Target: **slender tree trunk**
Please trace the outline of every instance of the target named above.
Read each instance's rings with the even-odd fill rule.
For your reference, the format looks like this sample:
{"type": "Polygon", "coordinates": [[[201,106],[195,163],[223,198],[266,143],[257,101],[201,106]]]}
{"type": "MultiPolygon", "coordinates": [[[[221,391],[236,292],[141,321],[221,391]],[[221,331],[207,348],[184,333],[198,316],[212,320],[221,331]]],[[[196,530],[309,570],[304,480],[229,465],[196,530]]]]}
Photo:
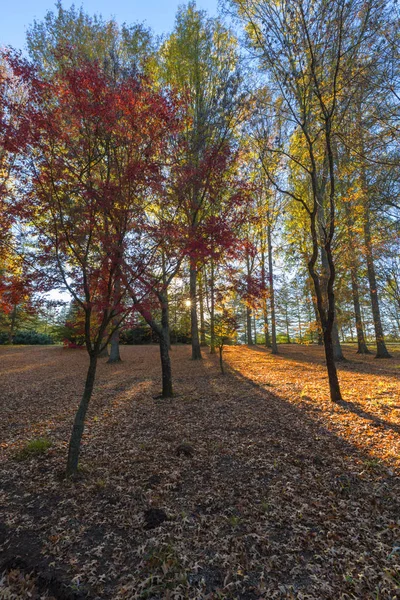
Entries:
{"type": "Polygon", "coordinates": [[[290,344],[291,344],[290,332],[289,327],[289,321],[287,305],[285,307],[285,319],[286,323],[287,339],[287,343],[290,344]]]}
{"type": "MultiPolygon", "coordinates": [[[[364,241],[371,303],[374,325],[376,343],[377,349],[376,358],[391,358],[385,344],[378,297],[376,275],[375,270],[371,232],[371,224],[367,177],[365,165],[362,162],[360,175],[362,192],[363,192],[363,206],[364,212],[363,216],[364,236],[364,241]]],[[[362,134],[363,129],[362,124],[362,111],[361,102],[359,102],[358,107],[357,117],[360,135],[361,154],[364,155],[364,142],[362,134]]]]}
{"type": "MultiPolygon", "coordinates": [[[[253,346],[252,327],[252,311],[250,306],[246,305],[246,330],[247,346],[253,346]]],[[[250,256],[248,252],[246,255],[247,277],[247,285],[248,301],[250,301],[250,291],[251,293],[250,285],[250,281],[252,270],[252,266],[250,260],[250,256]]]]}
{"type": "Polygon", "coordinates": [[[159,335],[160,353],[162,372],[162,396],[165,398],[173,397],[172,374],[170,356],[169,352],[170,348],[169,317],[169,306],[167,293],[165,292],[162,296],[161,330],[159,335]]]}
{"type": "Polygon", "coordinates": [[[323,337],[322,327],[318,311],[318,308],[316,300],[314,295],[312,293],[312,302],[314,310],[315,315],[317,331],[317,337],[318,339],[317,344],[321,346],[324,344],[323,337]]]}
{"type": "Polygon", "coordinates": [[[360,302],[359,297],[359,288],[358,283],[357,270],[356,266],[352,264],[350,271],[351,277],[352,291],[354,311],[356,327],[357,338],[358,354],[371,354],[367,346],[364,334],[361,312],[360,302]]]}
{"type": "Polygon", "coordinates": [[[318,345],[323,345],[324,341],[323,340],[323,335],[321,322],[318,309],[317,300],[315,296],[315,291],[313,281],[310,277],[306,280],[309,287],[311,295],[311,299],[314,312],[315,316],[315,322],[317,330],[317,341],[318,345]]]}
{"type": "Polygon", "coordinates": [[[172,377],[172,373],[170,357],[169,352],[169,343],[168,338],[164,332],[160,335],[159,347],[160,345],[160,354],[162,370],[162,397],[167,398],[173,397],[172,377]]]}
{"type": "Polygon", "coordinates": [[[79,456],[86,415],[93,390],[97,364],[97,356],[91,353],[84,391],[78,410],[75,417],[70,440],[69,447],[66,473],[67,477],[71,477],[77,473],[79,456]]]}
{"type": "Polygon", "coordinates": [[[212,258],[211,261],[210,284],[210,353],[214,355],[216,351],[215,334],[215,281],[214,262],[212,258]]]}
{"type": "Polygon", "coordinates": [[[332,337],[333,349],[334,357],[336,362],[340,361],[344,361],[346,360],[343,354],[340,341],[339,334],[338,326],[336,320],[336,316],[335,318],[332,329],[332,337]]]}
{"type": "Polygon", "coordinates": [[[271,348],[271,342],[269,328],[268,316],[267,295],[266,265],[265,252],[265,237],[264,233],[262,239],[261,262],[261,271],[263,294],[263,305],[262,303],[264,325],[265,345],[267,348],[271,348]]]}
{"type": "MultiPolygon", "coordinates": [[[[328,304],[327,316],[323,307],[323,297],[318,276],[313,272],[313,278],[316,290],[318,304],[318,308],[323,328],[324,346],[328,376],[330,393],[330,397],[333,402],[338,403],[342,401],[335,360],[333,339],[334,311],[334,301],[333,288],[334,274],[331,278],[330,286],[328,286],[328,296],[327,300],[328,304]]],[[[331,258],[331,264],[333,269],[333,263],[331,258]]]]}
{"type": "Polygon", "coordinates": [[[252,330],[252,312],[250,308],[251,307],[246,306],[246,310],[247,330],[247,343],[248,347],[253,345],[252,330]]]}
{"type": "Polygon", "coordinates": [[[205,319],[204,314],[204,298],[203,279],[203,275],[202,271],[199,271],[198,278],[199,294],[200,316],[200,345],[204,347],[207,345],[206,342],[205,319]]]}
{"type": "Polygon", "coordinates": [[[268,222],[267,229],[268,259],[269,275],[270,308],[271,314],[271,342],[272,354],[278,354],[278,349],[276,333],[276,325],[275,302],[274,287],[273,268],[272,245],[272,233],[271,226],[268,222]]]}
{"type": "MultiPolygon", "coordinates": [[[[337,324],[336,315],[333,323],[331,335],[332,339],[333,354],[335,361],[345,361],[340,342],[337,324]]],[[[324,273],[323,278],[325,286],[327,281],[329,277],[329,263],[327,255],[325,248],[321,248],[321,256],[322,268],[324,273]]]]}
{"type": "Polygon", "coordinates": [[[265,345],[267,348],[271,348],[271,341],[269,327],[268,317],[267,306],[267,302],[266,298],[264,298],[263,303],[263,311],[264,329],[265,341],[265,345]]]}
{"type": "Polygon", "coordinates": [[[197,270],[195,266],[191,263],[190,270],[190,285],[191,317],[191,328],[192,350],[192,360],[198,360],[202,358],[200,345],[199,332],[197,312],[197,270]]]}
{"type": "MultiPolygon", "coordinates": [[[[332,340],[332,349],[335,362],[345,360],[342,350],[340,342],[338,329],[336,319],[336,313],[332,326],[331,336],[332,340]]],[[[321,249],[321,259],[324,276],[323,276],[325,287],[329,277],[329,262],[326,250],[323,246],[321,249]]],[[[337,307],[333,306],[334,310],[337,307]]],[[[323,339],[325,340],[324,334],[323,339]]]]}
{"type": "Polygon", "coordinates": [[[15,329],[17,314],[17,306],[18,305],[14,304],[12,312],[11,319],[10,327],[8,337],[8,343],[11,344],[13,343],[13,340],[15,329]]]}
{"type": "Polygon", "coordinates": [[[324,345],[329,384],[330,394],[331,400],[335,402],[341,402],[342,400],[334,356],[332,337],[331,332],[325,327],[324,334],[324,345]]]}
{"type": "MultiPolygon", "coordinates": [[[[310,272],[313,279],[317,298],[318,308],[323,331],[325,356],[329,382],[330,396],[333,402],[338,403],[342,401],[335,360],[333,341],[334,309],[334,299],[333,284],[335,276],[333,260],[330,256],[330,268],[332,272],[329,279],[327,294],[327,300],[328,308],[326,312],[323,305],[323,295],[320,280],[314,269],[314,266],[310,260],[309,266],[310,272]]],[[[318,243],[315,239],[314,244],[318,243]]]]}
{"type": "Polygon", "coordinates": [[[310,335],[310,339],[311,343],[314,343],[314,336],[313,325],[312,314],[312,310],[311,305],[312,307],[312,301],[308,294],[307,295],[307,306],[308,318],[310,335]]]}
{"type": "Polygon", "coordinates": [[[350,271],[352,292],[357,338],[358,349],[357,354],[370,354],[365,339],[361,314],[359,289],[358,280],[358,272],[355,246],[353,232],[354,221],[351,212],[351,208],[348,202],[344,202],[348,237],[349,242],[348,247],[350,263],[350,271]]]}
{"type": "Polygon", "coordinates": [[[223,347],[221,346],[219,346],[219,361],[221,373],[224,374],[223,357],[223,347]]]}
{"type": "Polygon", "coordinates": [[[334,175],[334,169],[332,153],[328,144],[330,163],[330,223],[321,252],[322,261],[325,261],[326,267],[323,267],[323,277],[319,277],[314,267],[318,259],[320,238],[317,232],[317,228],[320,223],[318,219],[318,212],[322,204],[322,198],[318,198],[318,183],[313,179],[314,197],[315,202],[314,210],[310,215],[311,234],[313,247],[313,252],[308,264],[309,273],[313,281],[319,317],[322,327],[324,339],[324,345],[331,401],[339,404],[342,399],[335,361],[335,354],[333,344],[333,334],[335,318],[335,298],[334,294],[335,268],[332,251],[332,243],[335,223],[334,214],[334,200],[335,196],[334,175]]]}
{"type": "Polygon", "coordinates": [[[253,318],[254,336],[254,344],[257,345],[257,328],[256,315],[256,311],[253,311],[253,318]]]}
{"type": "Polygon", "coordinates": [[[303,340],[302,337],[302,329],[301,322],[300,305],[300,301],[301,300],[297,299],[298,305],[298,309],[297,313],[298,319],[299,333],[300,343],[301,345],[303,340]]]}
{"type": "MultiPolygon", "coordinates": [[[[323,283],[324,287],[327,287],[327,282],[329,278],[330,269],[329,264],[329,260],[324,242],[325,230],[326,225],[324,221],[323,206],[324,206],[323,195],[321,194],[317,212],[317,216],[319,232],[319,236],[321,247],[321,259],[323,275],[323,283]]],[[[335,361],[343,361],[345,360],[340,343],[338,329],[335,316],[332,328],[332,335],[333,353],[335,361]]]]}
{"type": "MultiPolygon", "coordinates": [[[[120,333],[118,328],[119,322],[118,315],[112,321],[112,327],[115,329],[111,337],[110,344],[110,356],[108,362],[109,364],[121,362],[119,343],[120,341],[120,333]]],[[[119,276],[115,283],[115,298],[117,302],[120,298],[121,290],[121,282],[119,276]]]]}
{"type": "Polygon", "coordinates": [[[169,311],[168,294],[166,290],[156,293],[161,305],[161,324],[155,322],[148,310],[142,309],[138,309],[145,320],[150,327],[153,333],[158,337],[159,343],[162,372],[162,397],[167,398],[173,396],[172,373],[169,350],[170,352],[170,339],[169,316],[169,311]]]}
{"type": "Polygon", "coordinates": [[[391,358],[385,343],[381,318],[379,302],[377,289],[377,285],[372,245],[371,234],[370,214],[368,204],[368,199],[365,200],[364,207],[364,238],[366,254],[367,269],[373,318],[376,342],[377,349],[376,358],[391,358]]]}

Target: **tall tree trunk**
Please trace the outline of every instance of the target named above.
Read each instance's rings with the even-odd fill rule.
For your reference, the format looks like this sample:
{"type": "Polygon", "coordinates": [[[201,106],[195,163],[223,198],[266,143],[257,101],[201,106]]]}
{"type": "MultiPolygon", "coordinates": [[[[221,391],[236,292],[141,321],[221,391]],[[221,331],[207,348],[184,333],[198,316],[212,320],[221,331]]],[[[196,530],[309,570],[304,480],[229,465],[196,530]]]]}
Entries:
{"type": "Polygon", "coordinates": [[[357,268],[353,262],[350,271],[351,276],[352,292],[353,301],[357,338],[357,347],[358,345],[357,354],[371,354],[367,346],[365,338],[362,320],[360,303],[359,296],[359,288],[358,283],[357,268]]]}
{"type": "Polygon", "coordinates": [[[198,360],[202,358],[200,345],[199,332],[197,312],[197,270],[195,265],[191,264],[190,267],[190,285],[191,317],[191,329],[192,351],[192,360],[198,360]]]}
{"type": "Polygon", "coordinates": [[[77,413],[76,413],[69,443],[69,447],[66,473],[67,477],[73,476],[77,473],[79,456],[86,415],[93,390],[97,365],[97,356],[91,353],[84,391],[77,413]]]}
{"type": "Polygon", "coordinates": [[[313,284],[312,279],[309,279],[308,282],[310,288],[312,303],[315,315],[315,321],[317,329],[317,336],[318,340],[317,344],[322,346],[324,344],[322,327],[318,310],[317,301],[315,295],[315,291],[312,290],[313,284]]]}
{"type": "Polygon", "coordinates": [[[300,343],[301,345],[303,340],[302,337],[302,328],[301,323],[300,304],[300,300],[301,299],[297,298],[298,305],[298,309],[297,313],[298,321],[299,333],[300,343]]]}
{"type": "MultiPolygon", "coordinates": [[[[250,306],[246,305],[246,331],[247,343],[248,347],[253,345],[252,329],[252,311],[250,306]]],[[[252,269],[253,265],[251,264],[250,257],[248,251],[246,255],[247,277],[247,290],[248,296],[247,301],[250,302],[251,295],[251,283],[250,285],[251,279],[252,269]]]]}
{"type": "Polygon", "coordinates": [[[219,361],[221,373],[224,374],[223,357],[223,349],[222,345],[220,346],[219,347],[219,361]]]}
{"type": "Polygon", "coordinates": [[[375,269],[371,236],[371,232],[370,213],[368,204],[368,200],[366,197],[364,204],[364,237],[368,277],[373,318],[376,342],[377,349],[376,358],[392,358],[386,347],[383,331],[378,295],[375,269]]]}
{"type": "Polygon", "coordinates": [[[205,321],[204,312],[204,299],[203,278],[203,274],[200,269],[198,276],[199,295],[200,315],[200,345],[204,347],[207,345],[206,342],[205,321]]]}
{"type": "Polygon", "coordinates": [[[351,213],[351,209],[348,202],[344,202],[345,210],[347,230],[349,242],[348,247],[350,263],[350,271],[352,292],[357,338],[358,354],[370,354],[365,339],[360,306],[360,298],[358,280],[358,272],[355,245],[353,231],[354,221],[351,213]]]}
{"type": "Polygon", "coordinates": [[[15,328],[17,316],[17,306],[18,305],[14,304],[11,316],[11,320],[10,327],[8,335],[8,343],[11,344],[13,343],[13,339],[15,331],[15,328]]]}
{"type": "Polygon", "coordinates": [[[268,259],[269,275],[269,283],[271,319],[271,342],[272,354],[278,354],[278,349],[276,333],[276,325],[275,302],[274,287],[273,268],[272,245],[272,232],[270,223],[268,223],[267,228],[268,259]]]}
{"type": "MultiPolygon", "coordinates": [[[[321,192],[317,213],[317,217],[321,250],[321,259],[323,275],[323,282],[324,288],[326,288],[330,272],[329,260],[324,241],[326,223],[325,225],[323,195],[321,192]]],[[[335,361],[342,361],[346,360],[343,354],[340,342],[336,318],[336,313],[335,316],[332,328],[332,333],[333,355],[335,361]]],[[[336,312],[336,306],[333,307],[335,314],[336,312]]]]}
{"type": "Polygon", "coordinates": [[[170,348],[169,316],[169,306],[167,293],[165,291],[161,296],[162,304],[161,325],[161,329],[159,333],[160,347],[160,354],[162,369],[162,396],[165,398],[173,397],[172,374],[170,356],[169,352],[170,348]]]}
{"type": "MultiPolygon", "coordinates": [[[[118,315],[112,321],[112,326],[114,329],[110,342],[110,356],[108,362],[109,364],[121,362],[119,343],[120,341],[120,333],[118,328],[119,322],[118,315]]],[[[115,298],[117,302],[120,298],[121,290],[121,284],[119,276],[115,283],[115,298]]]]}
{"type": "Polygon", "coordinates": [[[247,330],[247,343],[248,347],[253,345],[252,330],[252,312],[250,308],[251,307],[246,306],[246,310],[247,330]]]}
{"type": "Polygon", "coordinates": [[[309,329],[310,335],[310,339],[311,343],[314,343],[314,332],[313,328],[312,309],[312,300],[308,294],[307,294],[306,298],[308,317],[309,329]]]}
{"type": "Polygon", "coordinates": [[[287,343],[290,344],[291,344],[290,332],[289,328],[290,324],[289,322],[288,309],[286,304],[285,306],[285,317],[287,336],[287,343]]]}
{"type": "Polygon", "coordinates": [[[343,352],[341,346],[338,327],[336,319],[336,314],[332,329],[332,336],[333,352],[335,361],[344,361],[346,360],[343,354],[343,352]]]}
{"type": "MultiPolygon", "coordinates": [[[[332,349],[335,362],[336,361],[342,361],[346,360],[343,354],[340,342],[337,324],[335,314],[334,322],[333,322],[331,335],[332,341],[332,349]]],[[[329,263],[327,255],[325,248],[321,248],[321,258],[324,284],[326,287],[326,283],[329,277],[329,263]]],[[[324,335],[322,339],[325,339],[324,335]]]]}
{"type": "Polygon", "coordinates": [[[323,332],[325,353],[331,401],[339,404],[342,399],[335,361],[335,354],[333,344],[333,334],[335,319],[335,297],[334,293],[335,271],[332,249],[332,244],[335,226],[335,181],[333,155],[331,147],[330,130],[330,123],[326,123],[327,147],[329,159],[330,189],[329,197],[330,207],[330,220],[328,229],[323,228],[323,237],[321,237],[321,228],[320,211],[323,204],[323,199],[318,193],[318,183],[314,171],[313,176],[314,209],[310,214],[310,224],[313,250],[312,255],[308,263],[309,272],[314,284],[318,312],[323,332]],[[315,268],[320,248],[323,268],[322,269],[322,277],[318,275],[315,268]]]}
{"type": "Polygon", "coordinates": [[[254,337],[254,344],[257,345],[257,325],[256,316],[256,312],[254,309],[253,314],[253,319],[254,337]]]}
{"type": "Polygon", "coordinates": [[[162,397],[167,398],[173,397],[172,377],[172,373],[170,357],[169,352],[169,343],[168,338],[163,334],[160,335],[159,347],[160,345],[160,354],[162,370],[162,397]]]}
{"type": "Polygon", "coordinates": [[[215,332],[215,281],[214,262],[212,258],[211,260],[210,283],[210,353],[214,355],[216,351],[215,332]]]}
{"type": "MultiPolygon", "coordinates": [[[[332,272],[328,279],[327,300],[328,307],[326,311],[323,304],[324,302],[320,279],[315,271],[313,262],[309,261],[309,267],[310,273],[313,279],[317,298],[318,310],[323,329],[324,345],[329,384],[330,394],[331,400],[337,403],[342,401],[335,360],[333,342],[334,308],[334,298],[333,285],[335,274],[332,256],[329,260],[332,272]]],[[[314,245],[319,244],[314,238],[314,245]]],[[[327,281],[323,279],[324,284],[327,281]]]]}
{"type": "MultiPolygon", "coordinates": [[[[169,315],[168,291],[166,290],[156,292],[161,306],[161,324],[157,323],[152,317],[150,312],[144,308],[139,306],[138,309],[140,313],[157,337],[159,341],[160,354],[162,371],[162,392],[161,396],[167,398],[173,396],[172,373],[169,350],[170,352],[170,338],[169,315]]],[[[136,298],[134,303],[137,303],[136,298]]]]}
{"type": "Polygon", "coordinates": [[[261,272],[263,295],[262,303],[263,315],[264,327],[265,345],[267,348],[271,348],[271,342],[269,328],[268,316],[267,293],[266,263],[265,252],[265,232],[262,236],[261,259],[261,272]]]}
{"type": "MultiPolygon", "coordinates": [[[[107,362],[108,364],[117,363],[121,362],[120,351],[120,347],[119,340],[120,336],[119,329],[115,329],[111,336],[110,345],[110,354],[109,359],[107,362]]],[[[113,326],[116,327],[118,323],[113,320],[113,326]]]]}
{"type": "Polygon", "coordinates": [[[342,400],[335,362],[331,332],[326,327],[324,330],[324,345],[329,384],[330,394],[331,400],[335,402],[341,402],[342,400]]]}
{"type": "MultiPolygon", "coordinates": [[[[360,174],[361,186],[363,194],[363,227],[365,251],[372,312],[373,316],[375,335],[377,349],[376,358],[392,358],[385,345],[379,302],[373,252],[373,247],[371,235],[371,223],[368,190],[367,174],[365,164],[362,162],[360,174]]],[[[359,101],[357,114],[360,136],[361,155],[365,156],[364,140],[362,134],[363,129],[362,122],[362,109],[361,102],[359,101]]]]}
{"type": "Polygon", "coordinates": [[[265,297],[263,300],[263,315],[264,327],[265,345],[267,348],[271,348],[271,341],[269,327],[268,317],[267,306],[267,301],[265,297]]]}

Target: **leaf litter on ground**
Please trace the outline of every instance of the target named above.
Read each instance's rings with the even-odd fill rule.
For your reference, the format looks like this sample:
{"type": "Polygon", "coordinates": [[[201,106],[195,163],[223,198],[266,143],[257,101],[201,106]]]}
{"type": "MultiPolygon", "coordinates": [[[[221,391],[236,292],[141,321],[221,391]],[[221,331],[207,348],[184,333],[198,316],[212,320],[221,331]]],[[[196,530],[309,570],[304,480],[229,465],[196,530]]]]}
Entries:
{"type": "Polygon", "coordinates": [[[190,347],[178,346],[171,351],[176,397],[171,401],[153,400],[161,388],[157,346],[122,347],[122,364],[109,365],[101,361],[84,435],[79,476],[74,482],[63,479],[69,433],[83,386],[87,361],[84,351],[53,347],[1,348],[0,495],[0,599],[28,598],[197,599],[367,599],[392,600],[400,598],[400,508],[399,463],[400,353],[386,362],[356,355],[353,348],[346,348],[347,362],[338,366],[345,403],[336,406],[330,402],[322,349],[314,346],[283,345],[276,357],[262,347],[230,346],[225,351],[227,375],[219,374],[217,358],[205,352],[203,362],[190,361],[190,347]],[[43,452],[15,460],[36,439],[49,440],[43,452]]]}

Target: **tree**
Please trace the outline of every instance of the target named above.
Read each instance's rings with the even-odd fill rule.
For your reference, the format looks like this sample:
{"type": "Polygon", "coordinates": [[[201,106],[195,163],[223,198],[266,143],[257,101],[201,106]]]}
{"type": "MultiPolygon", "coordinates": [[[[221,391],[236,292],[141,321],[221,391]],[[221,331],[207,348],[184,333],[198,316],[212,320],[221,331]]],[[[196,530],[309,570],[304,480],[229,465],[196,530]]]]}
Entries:
{"type": "MultiPolygon", "coordinates": [[[[99,15],[89,16],[82,8],[76,9],[74,5],[66,10],[58,0],[55,12],[48,11],[41,22],[35,21],[27,33],[27,44],[30,57],[43,77],[50,78],[58,71],[71,65],[72,60],[78,68],[81,60],[98,63],[112,79],[119,80],[141,74],[151,75],[155,64],[155,49],[151,32],[141,24],[119,26],[114,20],[105,20],[99,15]]],[[[113,331],[110,341],[111,347],[108,363],[120,362],[118,320],[115,316],[113,331]]],[[[107,347],[102,354],[108,356],[107,347]]]]}
{"type": "Polygon", "coordinates": [[[334,133],[340,129],[340,117],[350,104],[345,92],[347,82],[355,78],[354,65],[364,46],[371,41],[374,33],[375,19],[381,7],[380,3],[357,0],[314,1],[298,0],[292,1],[284,0],[277,5],[271,0],[232,0],[246,26],[251,46],[257,53],[262,67],[269,79],[273,94],[280,99],[278,113],[273,107],[271,117],[285,122],[286,136],[292,143],[285,144],[284,129],[278,139],[268,141],[266,145],[272,156],[279,155],[283,162],[300,168],[308,179],[311,190],[310,196],[297,195],[290,187],[290,181],[283,176],[276,178],[270,172],[268,176],[275,187],[298,202],[307,214],[312,248],[308,268],[314,284],[319,316],[322,326],[331,400],[335,402],[342,401],[334,357],[332,336],[335,318],[335,297],[334,293],[335,271],[333,248],[335,231],[337,176],[334,143],[334,133]],[[293,147],[293,135],[298,137],[297,151],[293,147]],[[318,259],[322,265],[318,271],[318,259]]]}
{"type": "Polygon", "coordinates": [[[75,66],[79,66],[79,61],[96,62],[114,79],[140,73],[150,75],[154,68],[155,54],[155,49],[151,33],[145,26],[139,23],[130,26],[126,24],[119,26],[115,20],[105,20],[99,15],[91,16],[84,12],[83,8],[76,9],[74,5],[67,9],[63,8],[61,1],[56,1],[56,12],[48,11],[41,22],[35,20],[33,24],[27,31],[27,46],[30,58],[43,77],[52,77],[56,71],[71,64],[71,60],[75,61],[75,66]]]}
{"type": "Polygon", "coordinates": [[[221,373],[225,374],[223,363],[223,350],[225,345],[230,342],[232,338],[235,334],[238,328],[238,323],[236,317],[231,308],[224,306],[215,316],[215,342],[219,352],[219,361],[221,373]]]}
{"type": "Polygon", "coordinates": [[[0,312],[8,323],[8,336],[11,343],[17,319],[18,307],[24,306],[29,309],[31,302],[31,289],[27,283],[26,270],[21,255],[23,245],[20,238],[16,234],[18,222],[17,216],[20,205],[16,195],[15,183],[20,171],[20,166],[17,160],[18,153],[24,149],[29,141],[29,132],[26,119],[24,118],[25,92],[18,79],[13,73],[3,55],[0,55],[0,312]]]}
{"type": "Polygon", "coordinates": [[[126,301],[126,289],[121,285],[121,264],[131,228],[139,228],[142,213],[141,198],[160,182],[162,168],[157,159],[174,111],[167,95],[154,91],[147,82],[135,77],[117,82],[94,62],[76,61],[55,73],[51,81],[38,77],[30,66],[14,58],[10,58],[14,73],[22,79],[30,94],[26,117],[30,121],[31,141],[24,157],[25,167],[31,176],[26,185],[23,216],[30,225],[35,244],[31,257],[39,267],[37,275],[42,281],[43,289],[58,287],[66,289],[84,313],[84,334],[89,363],[84,392],[75,418],[70,440],[67,467],[68,477],[76,473],[86,414],[93,391],[98,356],[107,344],[115,327],[112,322],[118,316],[118,326],[132,309],[126,301]]]}
{"type": "MultiPolygon", "coordinates": [[[[231,32],[224,27],[218,19],[207,18],[205,13],[196,9],[194,2],[190,2],[187,7],[182,7],[178,10],[175,29],[161,49],[161,61],[160,76],[162,80],[175,88],[181,95],[187,99],[190,119],[182,134],[181,151],[181,160],[186,170],[184,193],[180,193],[181,202],[186,218],[188,232],[191,237],[198,238],[198,230],[206,218],[211,214],[210,205],[217,200],[212,192],[210,185],[215,173],[221,170],[221,162],[230,143],[235,128],[242,115],[241,104],[243,99],[240,92],[240,73],[238,68],[237,43],[231,32]]],[[[198,297],[197,290],[197,282],[198,272],[201,266],[201,257],[192,252],[189,258],[190,266],[190,281],[192,358],[196,360],[201,358],[197,308],[198,297]]]]}

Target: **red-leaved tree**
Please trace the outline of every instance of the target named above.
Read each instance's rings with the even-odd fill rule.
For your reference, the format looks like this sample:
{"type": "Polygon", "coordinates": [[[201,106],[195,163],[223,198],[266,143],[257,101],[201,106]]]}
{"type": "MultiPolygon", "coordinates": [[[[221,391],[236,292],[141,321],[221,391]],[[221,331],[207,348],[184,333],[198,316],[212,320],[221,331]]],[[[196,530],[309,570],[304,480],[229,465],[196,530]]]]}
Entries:
{"type": "MultiPolygon", "coordinates": [[[[28,150],[24,155],[25,169],[30,174],[25,183],[23,217],[29,222],[31,237],[35,242],[30,258],[35,260],[37,276],[44,289],[59,287],[67,290],[84,314],[85,345],[89,356],[89,364],[83,395],[76,414],[70,440],[67,467],[68,477],[76,473],[85,418],[93,390],[98,357],[113,333],[132,309],[121,274],[124,255],[131,240],[131,232],[140,230],[144,215],[143,198],[158,189],[163,178],[162,159],[168,140],[168,133],[176,124],[175,110],[167,94],[153,89],[150,82],[133,76],[118,80],[106,73],[96,64],[83,60],[73,62],[55,75],[51,81],[41,81],[27,64],[15,58],[8,58],[15,75],[22,79],[30,98],[25,113],[30,125],[31,137],[28,150]]],[[[130,277],[135,280],[138,274],[133,272],[130,277]]]]}

